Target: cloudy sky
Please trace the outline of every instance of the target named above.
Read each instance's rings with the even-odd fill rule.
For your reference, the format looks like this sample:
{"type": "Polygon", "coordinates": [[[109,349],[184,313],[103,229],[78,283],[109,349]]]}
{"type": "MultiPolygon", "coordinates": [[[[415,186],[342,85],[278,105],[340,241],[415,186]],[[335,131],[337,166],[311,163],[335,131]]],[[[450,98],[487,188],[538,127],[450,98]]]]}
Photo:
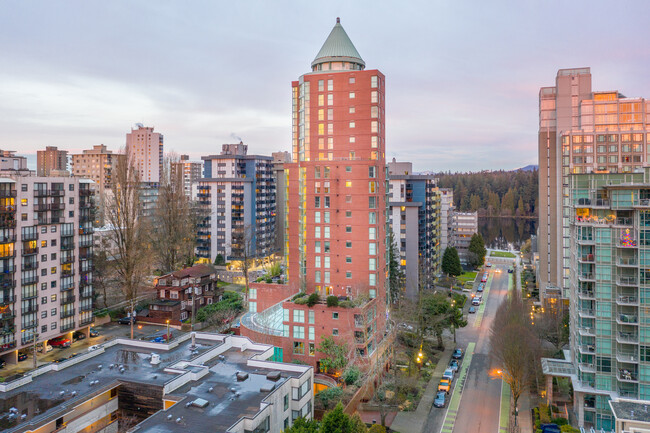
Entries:
{"type": "Polygon", "coordinates": [[[194,157],[219,151],[220,145],[241,136],[252,152],[266,154],[278,150],[290,150],[290,83],[306,71],[338,17],[369,68],[378,68],[387,76],[387,157],[414,161],[416,170],[450,170],[511,169],[536,163],[537,95],[540,86],[552,85],[558,68],[591,66],[594,90],[618,90],[628,96],[650,96],[650,26],[650,2],[644,0],[619,2],[590,0],[428,1],[133,1],[2,1],[0,5],[0,148],[31,154],[49,144],[75,152],[102,143],[117,151],[125,143],[125,134],[136,121],[152,126],[165,135],[165,148],[194,157]]]}

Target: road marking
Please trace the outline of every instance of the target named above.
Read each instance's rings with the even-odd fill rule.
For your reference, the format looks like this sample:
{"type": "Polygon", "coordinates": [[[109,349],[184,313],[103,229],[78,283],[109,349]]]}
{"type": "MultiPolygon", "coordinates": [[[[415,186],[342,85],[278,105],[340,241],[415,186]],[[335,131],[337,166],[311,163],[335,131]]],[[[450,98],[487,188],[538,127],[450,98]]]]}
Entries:
{"type": "Polygon", "coordinates": [[[482,320],[490,289],[492,280],[493,280],[493,275],[490,275],[487,282],[485,283],[485,287],[483,293],[483,299],[480,305],[476,314],[476,318],[473,326],[476,328],[480,327],[482,320]]]}
{"type": "Polygon", "coordinates": [[[499,432],[507,432],[508,430],[510,409],[510,397],[511,393],[510,386],[506,382],[502,381],[501,392],[500,408],[499,423],[499,432]]]}
{"type": "Polygon", "coordinates": [[[451,433],[453,429],[458,411],[467,374],[472,358],[476,342],[470,342],[467,347],[466,352],[460,367],[459,374],[454,387],[440,432],[443,433],[451,433]]]}

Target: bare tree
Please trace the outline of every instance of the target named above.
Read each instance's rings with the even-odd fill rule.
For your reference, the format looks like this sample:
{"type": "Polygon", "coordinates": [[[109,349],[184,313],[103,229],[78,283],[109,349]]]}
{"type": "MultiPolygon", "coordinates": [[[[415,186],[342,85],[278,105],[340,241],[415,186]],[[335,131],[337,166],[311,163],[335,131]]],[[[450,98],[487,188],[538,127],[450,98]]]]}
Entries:
{"type": "Polygon", "coordinates": [[[521,298],[519,291],[515,290],[498,308],[491,329],[490,345],[491,354],[500,366],[503,380],[510,386],[514,402],[515,420],[516,424],[516,410],[519,398],[534,379],[536,370],[535,365],[537,359],[534,334],[527,319],[525,306],[521,298]]]}
{"type": "MultiPolygon", "coordinates": [[[[113,171],[113,193],[107,201],[105,208],[105,216],[110,228],[107,238],[109,246],[106,250],[118,282],[126,300],[130,303],[132,316],[140,288],[143,286],[150,269],[147,226],[142,213],[142,204],[140,198],[140,190],[139,175],[128,152],[125,159],[121,157],[113,171]]],[[[133,322],[131,328],[131,338],[133,338],[133,322]]]]}
{"type": "Polygon", "coordinates": [[[237,230],[233,230],[231,244],[231,255],[240,261],[245,283],[244,296],[245,303],[248,301],[249,281],[249,274],[250,270],[254,265],[254,253],[256,249],[254,241],[254,228],[250,225],[245,225],[237,230]]]}
{"type": "Polygon", "coordinates": [[[196,221],[191,200],[184,192],[183,172],[178,167],[174,168],[173,164],[178,163],[178,158],[171,153],[164,161],[156,208],[154,214],[154,224],[155,230],[151,230],[151,243],[157,260],[157,265],[164,274],[172,272],[181,266],[191,264],[194,253],[196,234],[196,221]]]}
{"type": "Polygon", "coordinates": [[[562,308],[557,306],[555,307],[546,307],[542,314],[535,318],[534,330],[539,338],[552,344],[556,351],[561,350],[563,346],[569,342],[568,313],[564,312],[562,308]]]}

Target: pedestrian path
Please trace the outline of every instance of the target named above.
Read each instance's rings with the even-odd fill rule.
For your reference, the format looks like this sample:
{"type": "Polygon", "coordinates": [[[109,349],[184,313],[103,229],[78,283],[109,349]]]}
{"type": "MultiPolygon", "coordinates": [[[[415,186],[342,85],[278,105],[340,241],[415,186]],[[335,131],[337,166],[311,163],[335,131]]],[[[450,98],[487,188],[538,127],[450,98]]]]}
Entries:
{"type": "Polygon", "coordinates": [[[502,381],[501,392],[500,412],[499,421],[499,433],[507,433],[508,429],[509,421],[510,405],[511,391],[510,387],[506,382],[502,381]]]}
{"type": "Polygon", "coordinates": [[[490,275],[487,282],[486,282],[483,294],[483,301],[480,305],[476,314],[476,317],[473,326],[478,329],[481,325],[490,289],[493,278],[493,275],[490,275]]]}
{"type": "Polygon", "coordinates": [[[459,408],[463,390],[467,376],[467,374],[473,355],[474,350],[476,343],[470,342],[467,347],[465,355],[460,368],[445,417],[441,430],[441,433],[451,433],[455,423],[459,408]]]}

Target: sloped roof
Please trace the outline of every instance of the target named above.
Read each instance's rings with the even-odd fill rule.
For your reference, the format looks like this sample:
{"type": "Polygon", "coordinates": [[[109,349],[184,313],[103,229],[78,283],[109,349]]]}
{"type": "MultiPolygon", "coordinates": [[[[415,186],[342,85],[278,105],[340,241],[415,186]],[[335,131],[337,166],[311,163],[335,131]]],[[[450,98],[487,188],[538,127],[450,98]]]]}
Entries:
{"type": "Polygon", "coordinates": [[[173,276],[177,278],[193,277],[194,278],[200,277],[207,276],[216,272],[216,269],[212,265],[204,264],[198,264],[191,267],[185,268],[181,270],[172,273],[173,276]]]}
{"type": "Polygon", "coordinates": [[[347,61],[357,63],[365,67],[365,63],[344,29],[340,23],[340,19],[337,17],[337,22],[312,63],[312,67],[320,63],[335,61],[347,61]]]}

